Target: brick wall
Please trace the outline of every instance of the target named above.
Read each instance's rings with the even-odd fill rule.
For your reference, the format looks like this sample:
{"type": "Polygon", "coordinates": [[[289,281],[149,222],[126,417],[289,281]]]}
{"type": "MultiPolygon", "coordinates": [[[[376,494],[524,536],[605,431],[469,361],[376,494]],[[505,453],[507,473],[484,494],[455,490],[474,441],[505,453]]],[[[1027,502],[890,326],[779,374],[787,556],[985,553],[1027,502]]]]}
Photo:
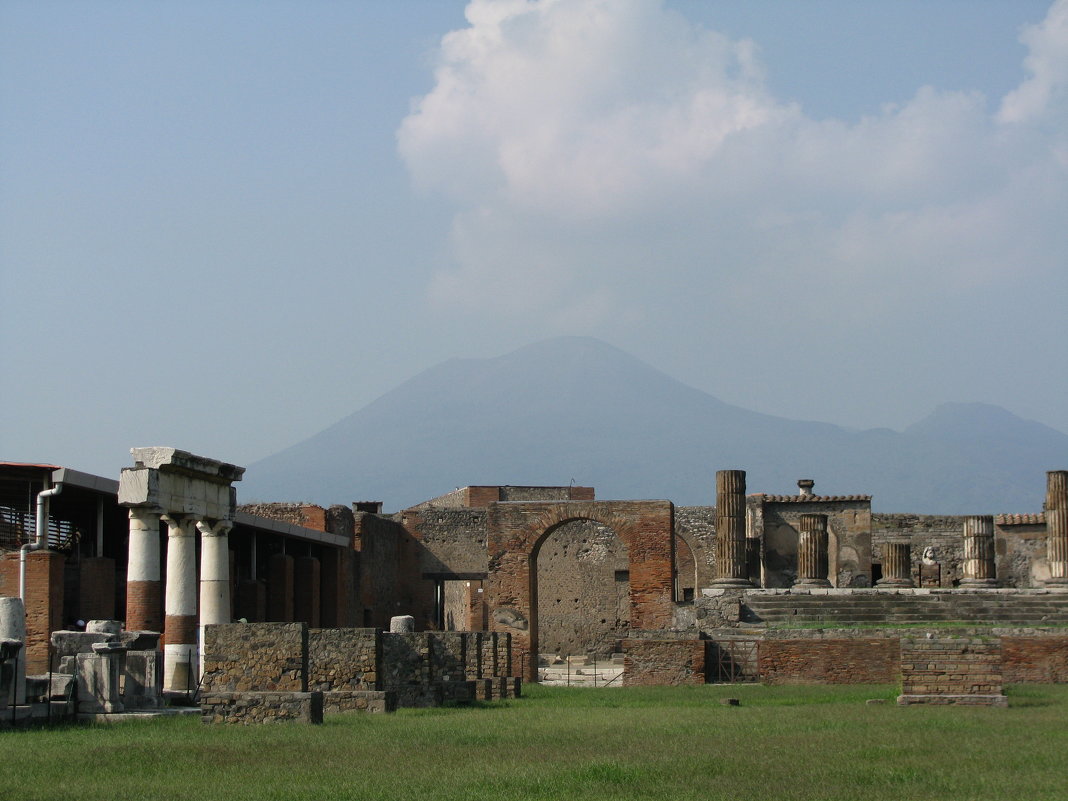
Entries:
{"type": "Polygon", "coordinates": [[[900,641],[895,638],[764,640],[757,645],[759,678],[765,684],[883,684],[897,681],[899,674],[900,641]]]}
{"type": "Polygon", "coordinates": [[[1002,695],[1001,640],[996,637],[966,636],[957,637],[901,638],[901,656],[902,696],[917,696],[1002,695]]]}
{"type": "Polygon", "coordinates": [[[672,640],[628,639],[623,641],[624,663],[623,686],[704,684],[706,680],[706,657],[708,641],[698,640],[672,640]]]}
{"type": "Polygon", "coordinates": [[[1002,663],[1003,681],[1008,684],[1019,683],[1068,683],[1068,636],[1051,636],[1047,637],[1002,637],[1002,663]]]}
{"type": "MultiPolygon", "coordinates": [[[[64,627],[62,619],[64,595],[64,555],[58,552],[46,551],[31,551],[26,556],[26,608],[27,612],[26,629],[27,642],[24,650],[27,674],[42,673],[48,671],[48,652],[51,633],[64,627]]],[[[0,594],[11,597],[19,596],[19,552],[11,552],[0,558],[0,594]]]]}
{"type": "Polygon", "coordinates": [[[116,571],[115,560],[102,557],[82,557],[79,567],[79,594],[74,616],[87,621],[95,619],[115,619],[115,605],[116,571]]]}

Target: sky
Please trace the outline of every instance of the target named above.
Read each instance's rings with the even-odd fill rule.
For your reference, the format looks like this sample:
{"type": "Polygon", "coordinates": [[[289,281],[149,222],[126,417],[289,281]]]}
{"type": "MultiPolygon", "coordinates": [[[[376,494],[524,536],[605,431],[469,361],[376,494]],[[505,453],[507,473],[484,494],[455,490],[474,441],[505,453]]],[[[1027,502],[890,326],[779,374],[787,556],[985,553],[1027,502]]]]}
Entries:
{"type": "Polygon", "coordinates": [[[555,335],[597,336],[723,401],[783,417],[901,430],[945,402],[979,400],[1068,432],[1068,3],[1021,0],[807,0],[529,0],[309,2],[69,2],[2,0],[0,9],[0,345],[4,372],[0,460],[48,462],[115,477],[134,446],[167,445],[246,465],[317,433],[432,365],[453,358],[489,358],[555,335]]]}

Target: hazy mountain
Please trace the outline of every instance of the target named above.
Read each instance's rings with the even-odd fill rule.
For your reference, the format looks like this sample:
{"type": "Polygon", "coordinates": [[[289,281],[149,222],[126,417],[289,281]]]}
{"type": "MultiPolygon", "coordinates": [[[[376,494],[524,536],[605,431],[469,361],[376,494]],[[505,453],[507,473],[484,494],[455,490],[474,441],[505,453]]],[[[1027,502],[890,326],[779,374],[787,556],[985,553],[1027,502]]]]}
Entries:
{"type": "Polygon", "coordinates": [[[736,467],[747,470],[749,492],[794,493],[797,478],[812,477],[820,494],[872,494],[875,510],[973,514],[1041,510],[1047,470],[1068,467],[1068,435],[986,404],[946,404],[903,432],[881,429],[855,432],[831,424],[789,420],[745,410],[681,383],[618,349],[592,338],[567,337],[540,342],[495,359],[447,361],[424,372],[317,435],[250,466],[240,489],[241,500],[301,500],[324,504],[381,499],[393,511],[468,484],[579,484],[596,486],[598,498],[665,498],[681,505],[714,504],[714,471],[736,467]]]}

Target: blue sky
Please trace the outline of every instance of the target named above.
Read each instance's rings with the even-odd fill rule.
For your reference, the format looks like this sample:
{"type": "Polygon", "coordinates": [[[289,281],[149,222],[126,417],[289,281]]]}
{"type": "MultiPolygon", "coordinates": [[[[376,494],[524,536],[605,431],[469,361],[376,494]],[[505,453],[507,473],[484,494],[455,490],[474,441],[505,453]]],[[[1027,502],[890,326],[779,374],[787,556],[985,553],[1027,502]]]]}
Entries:
{"type": "Polygon", "coordinates": [[[432,364],[451,358],[494,356],[547,336],[596,335],[723,400],[772,414],[860,427],[906,427],[945,401],[984,401],[1068,432],[1068,278],[1068,3],[980,0],[965,2],[657,2],[637,0],[535,2],[69,3],[6,1],[0,7],[0,338],[6,375],[0,459],[54,462],[114,476],[133,446],[167,444],[245,465],[313,434],[432,364]]]}

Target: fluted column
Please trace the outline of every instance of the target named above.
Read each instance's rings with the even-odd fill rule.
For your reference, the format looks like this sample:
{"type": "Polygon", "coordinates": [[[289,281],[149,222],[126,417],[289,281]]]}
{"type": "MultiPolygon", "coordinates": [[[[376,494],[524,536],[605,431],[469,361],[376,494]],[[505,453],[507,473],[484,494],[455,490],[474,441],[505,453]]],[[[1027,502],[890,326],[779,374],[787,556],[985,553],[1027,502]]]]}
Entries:
{"type": "Polygon", "coordinates": [[[1059,470],[1047,472],[1047,492],[1045,508],[1047,535],[1047,558],[1051,577],[1045,582],[1048,587],[1068,589],[1068,470],[1059,470]]]}
{"type": "Polygon", "coordinates": [[[716,511],[716,577],[711,585],[717,587],[751,587],[746,560],[746,531],[745,470],[723,470],[716,473],[717,498],[716,511]]]}
{"type": "Polygon", "coordinates": [[[212,524],[206,521],[199,521],[196,526],[201,535],[200,617],[199,641],[203,655],[204,626],[231,622],[228,534],[233,522],[224,520],[212,524]]]}
{"type": "Polygon", "coordinates": [[[168,526],[168,539],[165,599],[164,666],[164,688],[168,690],[188,690],[196,684],[195,671],[197,663],[197,600],[195,519],[164,515],[162,519],[168,526]]]}
{"type": "Polygon", "coordinates": [[[915,586],[911,575],[911,545],[907,542],[891,542],[884,544],[883,577],[877,582],[877,586],[890,588],[896,587],[906,588],[915,586]]]}
{"type": "Polygon", "coordinates": [[[960,587],[996,587],[995,546],[994,522],[992,516],[969,516],[964,519],[963,530],[963,542],[964,558],[962,564],[962,576],[960,587]]]}
{"type": "Polygon", "coordinates": [[[828,549],[827,514],[802,514],[800,518],[798,548],[798,572],[794,587],[831,587],[828,577],[828,549]]]}
{"type": "Polygon", "coordinates": [[[129,536],[126,599],[126,629],[162,632],[162,621],[160,617],[161,597],[159,532],[160,510],[150,507],[129,507],[129,536]]]}

